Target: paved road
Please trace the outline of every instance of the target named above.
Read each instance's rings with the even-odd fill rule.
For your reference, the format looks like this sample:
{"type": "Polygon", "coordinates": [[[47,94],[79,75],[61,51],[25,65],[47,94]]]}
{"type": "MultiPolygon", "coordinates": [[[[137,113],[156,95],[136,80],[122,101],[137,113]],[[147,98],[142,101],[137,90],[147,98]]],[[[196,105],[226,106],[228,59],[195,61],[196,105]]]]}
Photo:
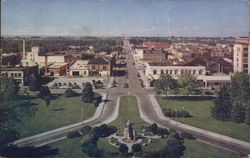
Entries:
{"type": "MultiPolygon", "coordinates": [[[[234,151],[241,153],[249,153],[250,155],[250,148],[240,144],[234,142],[228,141],[221,139],[219,139],[207,134],[201,133],[197,131],[197,132],[191,129],[184,128],[181,126],[179,126],[170,122],[165,119],[160,118],[157,114],[153,106],[152,100],[150,99],[150,95],[149,91],[142,87],[141,86],[141,81],[140,81],[138,76],[137,75],[138,73],[133,63],[133,59],[131,54],[129,54],[128,67],[128,71],[130,82],[130,90],[131,94],[137,96],[138,101],[140,106],[139,109],[140,109],[142,114],[144,114],[144,118],[146,117],[147,122],[154,122],[163,127],[167,128],[171,128],[176,130],[180,132],[184,132],[189,133],[196,137],[198,139],[207,143],[226,149],[234,151]]],[[[127,48],[129,48],[128,45],[127,48]]]]}

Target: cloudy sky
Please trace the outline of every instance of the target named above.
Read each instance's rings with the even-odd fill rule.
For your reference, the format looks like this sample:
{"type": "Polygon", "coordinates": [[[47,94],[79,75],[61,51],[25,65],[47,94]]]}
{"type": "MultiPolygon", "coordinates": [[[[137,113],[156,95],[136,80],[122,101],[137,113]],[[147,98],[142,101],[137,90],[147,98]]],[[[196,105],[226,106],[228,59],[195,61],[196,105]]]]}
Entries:
{"type": "Polygon", "coordinates": [[[116,36],[127,35],[150,36],[247,36],[250,31],[250,7],[249,2],[242,0],[2,0],[1,29],[2,35],[32,35],[87,36],[116,36]]]}

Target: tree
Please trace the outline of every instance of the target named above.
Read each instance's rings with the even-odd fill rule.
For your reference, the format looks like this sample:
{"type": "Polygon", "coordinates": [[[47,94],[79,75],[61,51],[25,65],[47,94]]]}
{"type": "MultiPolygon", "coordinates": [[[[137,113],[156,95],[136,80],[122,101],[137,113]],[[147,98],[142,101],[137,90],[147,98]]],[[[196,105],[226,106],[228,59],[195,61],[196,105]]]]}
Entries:
{"type": "Polygon", "coordinates": [[[168,95],[168,93],[173,92],[171,93],[176,93],[178,90],[178,84],[175,79],[174,79],[169,75],[161,75],[159,79],[155,81],[155,85],[154,86],[157,92],[163,92],[167,97],[168,95]]]}
{"type": "Polygon", "coordinates": [[[119,148],[119,150],[120,152],[125,154],[128,153],[128,148],[125,144],[121,144],[119,148]]]}
{"type": "Polygon", "coordinates": [[[233,107],[231,114],[231,120],[236,123],[239,123],[244,122],[245,118],[245,107],[239,103],[235,103],[235,105],[233,107]]]}
{"type": "Polygon", "coordinates": [[[140,144],[134,144],[132,147],[133,152],[141,152],[142,150],[142,148],[140,144]]]}
{"type": "Polygon", "coordinates": [[[82,92],[82,101],[86,103],[92,103],[93,99],[94,99],[94,95],[92,86],[88,81],[85,85],[85,86],[82,92]]]}
{"type": "Polygon", "coordinates": [[[158,127],[156,123],[154,123],[148,127],[148,130],[152,132],[153,134],[157,134],[158,127]]]}
{"type": "Polygon", "coordinates": [[[25,116],[32,116],[34,113],[35,109],[32,105],[32,103],[28,101],[24,102],[19,100],[20,98],[18,95],[18,91],[19,89],[16,83],[12,78],[2,77],[0,79],[0,132],[0,154],[4,147],[6,147],[8,143],[17,139],[19,135],[19,134],[16,128],[14,128],[17,122],[22,122],[22,117],[25,116]]]}
{"type": "Polygon", "coordinates": [[[212,117],[218,120],[224,121],[232,119],[231,118],[232,102],[230,93],[230,89],[225,86],[223,87],[222,87],[218,94],[218,96],[215,100],[214,102],[215,106],[211,108],[211,113],[212,117]]]}
{"type": "Polygon", "coordinates": [[[249,99],[248,103],[245,114],[245,123],[249,125],[250,125],[250,101],[249,99]]]}
{"type": "Polygon", "coordinates": [[[51,93],[48,87],[46,86],[42,86],[40,91],[38,95],[39,97],[45,100],[45,98],[50,98],[51,97],[51,93]]]}
{"type": "Polygon", "coordinates": [[[242,73],[237,73],[232,77],[231,82],[231,91],[233,102],[238,102],[243,105],[245,105],[250,97],[250,78],[248,74],[242,73]]]}
{"type": "Polygon", "coordinates": [[[34,76],[33,75],[29,83],[29,90],[32,91],[39,91],[41,87],[38,77],[34,76]]]}
{"type": "Polygon", "coordinates": [[[167,143],[163,148],[160,153],[161,157],[173,158],[177,158],[181,157],[184,153],[185,147],[182,142],[181,142],[177,139],[173,137],[171,137],[167,142],[167,143]]]}
{"type": "Polygon", "coordinates": [[[65,91],[64,96],[67,97],[73,97],[77,95],[76,92],[69,88],[65,91]]]}
{"type": "Polygon", "coordinates": [[[185,95],[195,95],[200,94],[200,92],[199,87],[201,86],[199,82],[198,82],[194,76],[188,74],[184,74],[180,76],[178,82],[181,89],[181,93],[185,95]]]}
{"type": "Polygon", "coordinates": [[[93,135],[98,138],[100,138],[98,137],[104,138],[109,136],[117,131],[117,128],[113,126],[109,126],[105,124],[102,125],[98,127],[95,127],[93,131],[93,135]]]}
{"type": "Polygon", "coordinates": [[[92,141],[93,140],[89,140],[85,142],[82,144],[82,151],[88,155],[90,157],[101,157],[103,154],[103,150],[99,149],[98,148],[96,142],[92,141]]]}

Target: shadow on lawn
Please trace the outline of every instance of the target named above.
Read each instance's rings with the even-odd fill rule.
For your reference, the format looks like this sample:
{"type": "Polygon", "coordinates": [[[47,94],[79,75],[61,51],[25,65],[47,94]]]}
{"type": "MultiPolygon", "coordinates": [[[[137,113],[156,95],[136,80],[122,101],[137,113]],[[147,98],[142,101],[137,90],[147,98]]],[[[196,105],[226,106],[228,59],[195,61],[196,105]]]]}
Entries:
{"type": "Polygon", "coordinates": [[[25,147],[19,148],[15,146],[9,147],[5,147],[7,148],[3,149],[2,155],[6,157],[25,158],[41,158],[47,156],[53,156],[57,155],[59,150],[55,148],[51,148],[51,146],[45,145],[45,146],[34,148],[36,147],[25,147]]]}
{"type": "Polygon", "coordinates": [[[212,96],[170,96],[162,98],[165,100],[171,100],[186,101],[202,101],[209,100],[213,100],[216,98],[212,96]]]}
{"type": "Polygon", "coordinates": [[[67,109],[65,108],[59,108],[55,109],[51,109],[54,111],[62,111],[67,109]]]}

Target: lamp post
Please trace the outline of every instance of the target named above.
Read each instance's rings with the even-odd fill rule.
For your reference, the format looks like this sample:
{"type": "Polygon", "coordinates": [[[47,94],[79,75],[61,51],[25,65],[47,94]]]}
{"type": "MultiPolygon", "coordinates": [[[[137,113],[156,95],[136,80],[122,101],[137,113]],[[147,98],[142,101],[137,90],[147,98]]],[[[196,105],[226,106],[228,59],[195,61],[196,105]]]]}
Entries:
{"type": "Polygon", "coordinates": [[[175,109],[176,113],[175,111],[176,117],[176,126],[177,124],[177,111],[179,110],[175,109]]]}
{"type": "Polygon", "coordinates": [[[84,113],[83,115],[84,110],[83,106],[81,109],[82,113],[82,124],[83,126],[84,117],[84,113]]]}

